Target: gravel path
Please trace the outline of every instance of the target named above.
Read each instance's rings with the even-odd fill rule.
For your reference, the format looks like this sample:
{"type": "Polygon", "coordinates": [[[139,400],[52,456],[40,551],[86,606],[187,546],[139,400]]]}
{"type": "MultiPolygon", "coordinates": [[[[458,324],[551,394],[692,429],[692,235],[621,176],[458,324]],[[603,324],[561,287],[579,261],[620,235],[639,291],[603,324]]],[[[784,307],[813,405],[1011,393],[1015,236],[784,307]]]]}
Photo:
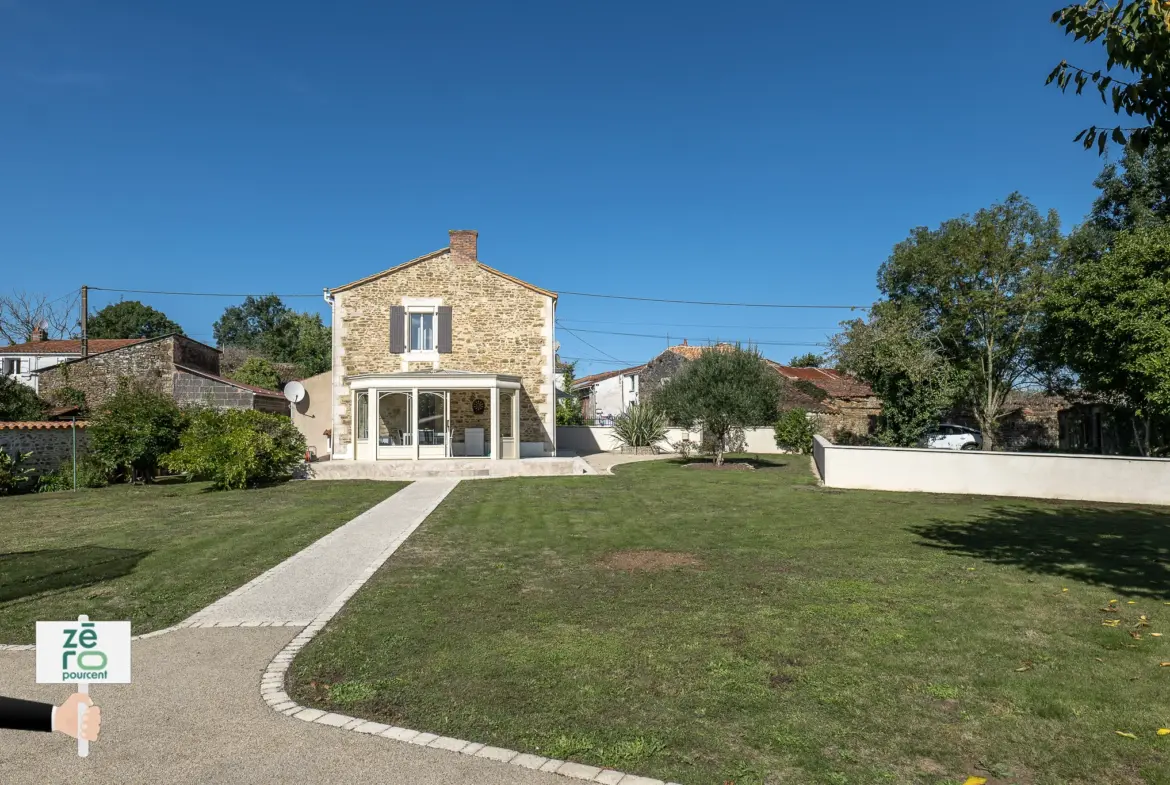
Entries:
{"type": "MultiPolygon", "coordinates": [[[[569,785],[575,780],[492,761],[305,722],[273,712],[260,698],[257,685],[267,664],[298,631],[286,628],[182,629],[134,644],[132,685],[93,685],[92,696],[102,709],[102,732],[86,760],[77,757],[75,742],[63,735],[0,730],[0,783],[85,783],[89,785],[128,785],[166,783],[220,783],[224,785],[352,783],[387,783],[394,785],[569,785]]],[[[34,684],[34,652],[0,652],[0,682],[6,695],[59,703],[73,691],[70,686],[34,684]]]]}
{"type": "Polygon", "coordinates": [[[201,623],[238,623],[251,625],[263,622],[308,624],[342,594],[391,543],[406,536],[428,516],[457,484],[458,480],[425,479],[414,482],[234,592],[194,615],[187,621],[201,623]]]}

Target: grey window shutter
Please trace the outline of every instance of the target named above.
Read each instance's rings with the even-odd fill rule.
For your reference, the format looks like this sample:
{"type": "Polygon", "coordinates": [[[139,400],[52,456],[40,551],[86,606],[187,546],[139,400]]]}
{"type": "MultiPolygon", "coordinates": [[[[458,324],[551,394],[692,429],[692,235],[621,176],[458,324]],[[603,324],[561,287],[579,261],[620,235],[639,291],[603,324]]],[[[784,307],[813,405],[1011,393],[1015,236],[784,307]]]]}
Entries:
{"type": "Polygon", "coordinates": [[[438,313],[437,338],[436,345],[439,353],[452,353],[452,308],[449,306],[438,306],[438,313]]]}
{"type": "Polygon", "coordinates": [[[405,338],[406,324],[406,311],[404,306],[391,306],[390,311],[390,325],[389,336],[390,348],[389,350],[391,354],[403,354],[406,350],[405,338]]]}

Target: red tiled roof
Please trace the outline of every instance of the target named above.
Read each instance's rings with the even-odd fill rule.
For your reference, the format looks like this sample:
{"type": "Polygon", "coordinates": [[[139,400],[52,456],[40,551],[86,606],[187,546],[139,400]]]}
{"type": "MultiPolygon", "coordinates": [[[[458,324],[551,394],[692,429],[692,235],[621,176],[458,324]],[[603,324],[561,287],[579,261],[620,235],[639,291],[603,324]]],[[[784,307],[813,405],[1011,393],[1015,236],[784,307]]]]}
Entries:
{"type": "Polygon", "coordinates": [[[618,370],[609,371],[580,378],[573,381],[571,386],[574,388],[582,387],[597,383],[616,376],[621,375],[639,372],[645,368],[645,364],[618,370]]]}
{"type": "MultiPolygon", "coordinates": [[[[0,430],[29,430],[52,429],[65,429],[72,428],[74,423],[67,421],[0,421],[0,430]]],[[[88,426],[88,421],[77,421],[76,426],[80,428],[84,428],[88,426]]]]}
{"type": "Polygon", "coordinates": [[[208,379],[253,392],[253,393],[270,397],[284,398],[284,393],[246,384],[210,373],[202,370],[176,364],[176,369],[203,377],[208,379]]]}
{"type": "Polygon", "coordinates": [[[866,397],[873,395],[872,389],[864,383],[852,377],[832,369],[816,368],[803,368],[784,366],[774,362],[768,361],[781,375],[788,379],[808,381],[826,392],[830,396],[839,398],[866,397]]]}
{"type": "MultiPolygon", "coordinates": [[[[81,339],[61,339],[0,346],[0,354],[81,354],[81,339]]],[[[136,339],[88,339],[88,352],[92,354],[118,349],[141,342],[148,339],[134,338],[136,339]]]]}
{"type": "Polygon", "coordinates": [[[731,344],[725,343],[719,343],[712,346],[694,346],[685,344],[668,347],[667,351],[683,356],[686,360],[693,360],[698,358],[704,350],[714,350],[724,352],[732,350],[734,348],[731,344]]]}

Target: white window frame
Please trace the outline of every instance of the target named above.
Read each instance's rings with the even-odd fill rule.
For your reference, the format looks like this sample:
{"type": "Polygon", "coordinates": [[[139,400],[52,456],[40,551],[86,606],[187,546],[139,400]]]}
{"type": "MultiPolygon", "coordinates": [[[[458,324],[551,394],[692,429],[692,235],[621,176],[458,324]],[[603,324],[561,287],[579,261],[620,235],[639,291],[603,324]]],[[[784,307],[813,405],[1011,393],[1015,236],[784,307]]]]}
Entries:
{"type": "Polygon", "coordinates": [[[21,371],[25,366],[24,357],[3,357],[4,365],[4,375],[11,376],[28,375],[28,370],[21,371]]]}
{"type": "Polygon", "coordinates": [[[438,351],[439,329],[438,310],[443,304],[442,298],[425,298],[403,297],[402,302],[405,313],[405,322],[404,333],[406,340],[404,359],[406,362],[437,361],[441,358],[438,351]],[[433,314],[432,328],[433,348],[429,350],[411,350],[411,314],[433,314]]]}

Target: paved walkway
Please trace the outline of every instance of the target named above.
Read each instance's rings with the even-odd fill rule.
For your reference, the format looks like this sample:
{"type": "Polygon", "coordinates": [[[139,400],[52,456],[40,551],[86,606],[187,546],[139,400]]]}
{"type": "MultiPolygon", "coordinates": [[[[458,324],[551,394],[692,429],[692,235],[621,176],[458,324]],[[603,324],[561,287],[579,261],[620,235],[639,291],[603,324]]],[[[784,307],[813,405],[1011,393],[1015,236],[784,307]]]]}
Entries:
{"type": "MultiPolygon", "coordinates": [[[[262,701],[257,686],[269,661],[298,631],[286,628],[195,629],[180,630],[133,644],[133,685],[92,686],[92,695],[103,709],[101,736],[84,760],[77,757],[75,742],[63,735],[0,730],[0,783],[85,783],[89,785],[154,785],[158,783],[221,783],[225,785],[353,783],[363,785],[571,785],[574,780],[493,761],[310,723],[276,713],[262,701]]],[[[0,693],[59,703],[72,692],[67,686],[34,684],[34,652],[0,652],[0,693]]]]}
{"type": "Polygon", "coordinates": [[[243,624],[254,627],[262,622],[304,626],[321,614],[366,572],[372,573],[381,564],[386,550],[396,548],[438,505],[457,484],[457,479],[428,479],[416,481],[247,584],[191,617],[188,621],[203,624],[243,624]]]}
{"type": "Polygon", "coordinates": [[[677,459],[678,455],[674,453],[643,454],[625,453],[597,453],[579,456],[597,471],[603,473],[611,473],[612,466],[634,462],[653,460],[677,459]]]}

